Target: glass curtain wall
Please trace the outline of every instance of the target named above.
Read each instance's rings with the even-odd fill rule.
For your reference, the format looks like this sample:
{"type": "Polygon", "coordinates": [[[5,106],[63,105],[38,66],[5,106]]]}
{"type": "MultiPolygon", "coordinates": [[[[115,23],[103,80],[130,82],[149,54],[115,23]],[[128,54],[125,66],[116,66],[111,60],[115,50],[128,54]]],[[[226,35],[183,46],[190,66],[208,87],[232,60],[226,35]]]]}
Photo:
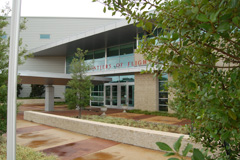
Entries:
{"type": "Polygon", "coordinates": [[[168,111],[168,90],[167,88],[168,76],[167,74],[163,74],[161,79],[159,81],[159,111],[168,111]]]}
{"type": "MultiPolygon", "coordinates": [[[[134,67],[134,49],[136,48],[136,44],[135,42],[131,42],[133,43],[123,44],[107,48],[107,60],[105,57],[105,47],[104,49],[100,49],[87,52],[87,54],[85,57],[85,62],[90,63],[93,69],[88,72],[93,72],[105,70],[111,70],[125,68],[134,67]],[[106,63],[104,62],[107,61],[106,63]]],[[[67,73],[70,73],[69,68],[69,66],[74,56],[72,55],[67,55],[66,60],[66,65],[67,63],[66,69],[67,73]]]]}
{"type": "Polygon", "coordinates": [[[96,71],[100,70],[98,71],[105,69],[105,49],[99,49],[101,50],[92,51],[88,52],[86,56],[85,57],[85,62],[90,63],[91,63],[93,67],[92,70],[89,71],[96,71]]]}
{"type": "Polygon", "coordinates": [[[133,67],[132,62],[133,64],[134,58],[134,49],[136,48],[136,44],[134,43],[130,43],[132,44],[127,44],[111,47],[110,46],[107,50],[107,65],[108,65],[110,70],[125,68],[133,67]]]}
{"type": "Polygon", "coordinates": [[[104,104],[104,85],[102,84],[98,84],[100,85],[96,85],[92,88],[91,93],[91,106],[103,106],[104,104]]]}

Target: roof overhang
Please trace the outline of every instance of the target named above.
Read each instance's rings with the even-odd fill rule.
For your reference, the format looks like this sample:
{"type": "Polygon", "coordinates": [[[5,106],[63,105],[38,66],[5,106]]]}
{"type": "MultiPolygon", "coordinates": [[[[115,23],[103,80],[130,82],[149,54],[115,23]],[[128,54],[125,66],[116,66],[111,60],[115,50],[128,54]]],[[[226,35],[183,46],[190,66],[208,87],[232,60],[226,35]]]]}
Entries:
{"type": "MultiPolygon", "coordinates": [[[[128,24],[126,20],[120,20],[116,22],[108,25],[103,26],[77,34],[77,35],[66,38],[53,43],[48,44],[34,49],[29,51],[29,53],[33,53],[34,56],[66,56],[69,51],[69,49],[73,49],[80,48],[84,50],[92,50],[99,49],[110,46],[126,43],[134,41],[137,34],[137,27],[132,23],[128,24]]],[[[76,51],[75,49],[74,52],[76,51]]]]}
{"type": "MultiPolygon", "coordinates": [[[[43,72],[25,71],[19,71],[20,82],[18,83],[23,84],[31,84],[48,85],[67,85],[68,81],[72,79],[71,74],[57,73],[43,72]]],[[[92,78],[92,80],[91,80],[93,84],[98,84],[102,83],[109,82],[113,79],[109,78],[108,78],[97,76],[91,76],[92,78]]]]}

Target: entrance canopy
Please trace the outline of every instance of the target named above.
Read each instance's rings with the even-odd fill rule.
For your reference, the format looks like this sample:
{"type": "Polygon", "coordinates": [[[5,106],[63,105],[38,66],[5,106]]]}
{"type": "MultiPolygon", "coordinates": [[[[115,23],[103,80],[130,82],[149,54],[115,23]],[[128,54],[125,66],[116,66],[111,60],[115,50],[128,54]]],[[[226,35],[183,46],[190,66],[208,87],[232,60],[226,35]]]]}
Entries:
{"type": "MultiPolygon", "coordinates": [[[[53,111],[54,109],[54,87],[51,85],[67,85],[68,81],[72,79],[71,76],[71,74],[57,73],[44,72],[26,71],[20,71],[18,72],[21,80],[19,83],[22,84],[33,84],[46,85],[45,90],[45,111],[53,111]]],[[[102,83],[109,82],[113,79],[109,78],[102,77],[96,76],[91,76],[92,78],[92,82],[93,84],[97,84],[102,83]]]]}

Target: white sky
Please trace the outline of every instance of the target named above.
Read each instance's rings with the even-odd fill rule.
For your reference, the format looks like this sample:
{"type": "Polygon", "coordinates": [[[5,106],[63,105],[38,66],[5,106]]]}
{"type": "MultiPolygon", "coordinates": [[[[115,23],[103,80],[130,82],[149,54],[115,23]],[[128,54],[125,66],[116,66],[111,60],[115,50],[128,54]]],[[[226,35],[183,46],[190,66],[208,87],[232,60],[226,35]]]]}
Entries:
{"type": "MultiPolygon", "coordinates": [[[[103,8],[104,6],[98,2],[92,2],[92,0],[22,0],[21,12],[21,16],[34,16],[55,17],[98,17],[115,18],[119,18],[121,14],[115,14],[117,15],[112,17],[112,13],[108,11],[105,13],[103,13],[103,8]]],[[[3,6],[6,2],[10,2],[10,7],[12,7],[12,0],[0,0],[0,6],[3,6]]]]}

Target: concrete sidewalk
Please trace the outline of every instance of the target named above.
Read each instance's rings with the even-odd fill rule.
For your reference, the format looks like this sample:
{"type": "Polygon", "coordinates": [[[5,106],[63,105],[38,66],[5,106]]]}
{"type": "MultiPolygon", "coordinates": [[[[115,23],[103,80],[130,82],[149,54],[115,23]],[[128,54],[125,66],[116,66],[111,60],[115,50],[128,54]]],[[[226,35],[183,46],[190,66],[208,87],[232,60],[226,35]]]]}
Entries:
{"type": "Polygon", "coordinates": [[[83,135],[68,131],[39,124],[26,121],[21,119],[21,116],[18,116],[17,125],[17,143],[21,145],[27,146],[33,148],[38,151],[41,151],[47,154],[51,154],[58,155],[59,159],[66,160],[158,160],[156,159],[163,160],[168,159],[163,156],[163,152],[133,146],[112,141],[94,137],[83,135]]]}

